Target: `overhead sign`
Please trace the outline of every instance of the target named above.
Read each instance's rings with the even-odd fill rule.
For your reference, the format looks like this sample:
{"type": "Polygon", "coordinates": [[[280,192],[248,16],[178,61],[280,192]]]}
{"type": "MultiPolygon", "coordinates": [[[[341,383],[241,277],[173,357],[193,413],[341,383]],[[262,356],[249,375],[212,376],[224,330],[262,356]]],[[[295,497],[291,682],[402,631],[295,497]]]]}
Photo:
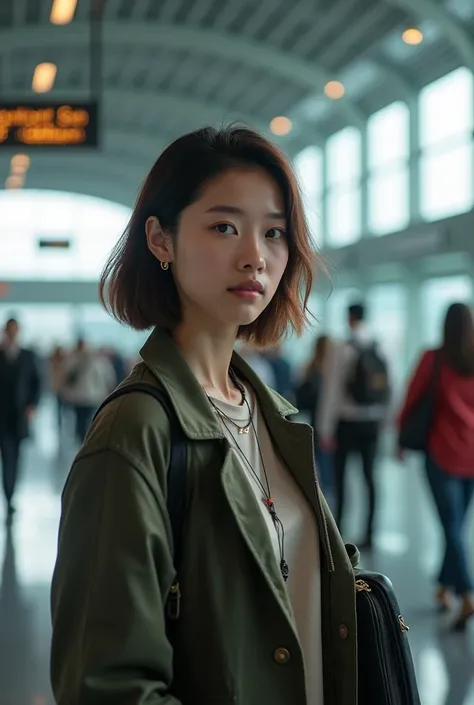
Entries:
{"type": "Polygon", "coordinates": [[[96,102],[87,103],[67,102],[38,102],[4,103],[0,100],[0,146],[51,147],[97,147],[99,130],[98,119],[98,106],[96,102]]]}

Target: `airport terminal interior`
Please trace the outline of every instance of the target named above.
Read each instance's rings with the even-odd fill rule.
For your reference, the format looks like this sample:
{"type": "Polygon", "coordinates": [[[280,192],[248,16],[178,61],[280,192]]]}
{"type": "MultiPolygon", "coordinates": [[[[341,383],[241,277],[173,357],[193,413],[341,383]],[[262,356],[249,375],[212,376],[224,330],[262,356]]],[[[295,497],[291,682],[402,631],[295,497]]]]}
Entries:
{"type": "MultiPolygon", "coordinates": [[[[280,353],[290,364],[295,388],[311,356],[317,336],[326,335],[338,341],[348,337],[346,311],[351,302],[365,302],[369,330],[387,357],[394,392],[377,462],[376,479],[379,494],[373,550],[362,554],[362,565],[390,576],[407,623],[422,705],[474,705],[474,618],[463,633],[451,632],[452,614],[440,615],[433,604],[435,579],[445,542],[424,472],[422,457],[413,453],[403,463],[395,457],[395,421],[412,371],[422,351],[440,344],[447,307],[454,302],[474,304],[474,0],[59,0],[0,0],[0,324],[18,318],[22,346],[34,351],[41,366],[42,395],[23,454],[14,519],[9,521],[0,501],[0,705],[54,705],[49,678],[50,615],[49,592],[56,551],[61,491],[78,445],[67,408],[60,425],[50,375],[51,352],[59,346],[70,351],[81,337],[93,348],[122,358],[124,370],[132,367],[147,336],[119,325],[99,304],[98,281],[104,262],[126,227],[140,187],[156,158],[172,140],[203,125],[242,121],[274,140],[293,162],[320,262],[309,304],[313,321],[300,339],[289,337],[280,353]]],[[[366,499],[362,474],[355,458],[348,474],[349,513],[342,534],[347,541],[361,542],[366,499]]],[[[465,526],[469,562],[474,571],[474,512],[465,526]]]]}

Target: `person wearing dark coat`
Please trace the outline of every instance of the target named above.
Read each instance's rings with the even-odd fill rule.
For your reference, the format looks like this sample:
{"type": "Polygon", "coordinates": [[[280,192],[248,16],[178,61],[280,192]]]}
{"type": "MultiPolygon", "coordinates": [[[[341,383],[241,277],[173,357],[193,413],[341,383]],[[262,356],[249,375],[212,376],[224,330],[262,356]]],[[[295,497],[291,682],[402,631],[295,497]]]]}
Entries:
{"type": "Polygon", "coordinates": [[[0,350],[0,452],[2,468],[3,487],[6,503],[7,519],[11,518],[14,512],[13,498],[18,475],[21,442],[29,436],[29,426],[40,398],[40,377],[36,357],[32,351],[21,348],[19,344],[19,335],[20,331],[18,323],[15,319],[10,319],[7,323],[4,330],[4,337],[0,350]]]}

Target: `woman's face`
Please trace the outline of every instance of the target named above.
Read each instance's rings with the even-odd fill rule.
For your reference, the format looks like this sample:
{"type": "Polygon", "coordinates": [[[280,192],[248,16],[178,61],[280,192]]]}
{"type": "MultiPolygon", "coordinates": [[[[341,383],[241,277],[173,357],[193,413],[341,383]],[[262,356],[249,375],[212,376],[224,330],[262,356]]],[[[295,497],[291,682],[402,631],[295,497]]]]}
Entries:
{"type": "Polygon", "coordinates": [[[182,212],[176,237],[173,242],[172,269],[182,302],[184,321],[206,325],[205,321],[221,323],[237,330],[239,326],[252,323],[271,302],[287,265],[289,253],[283,197],[278,186],[267,172],[260,168],[237,168],[222,173],[204,187],[199,198],[182,212]]]}

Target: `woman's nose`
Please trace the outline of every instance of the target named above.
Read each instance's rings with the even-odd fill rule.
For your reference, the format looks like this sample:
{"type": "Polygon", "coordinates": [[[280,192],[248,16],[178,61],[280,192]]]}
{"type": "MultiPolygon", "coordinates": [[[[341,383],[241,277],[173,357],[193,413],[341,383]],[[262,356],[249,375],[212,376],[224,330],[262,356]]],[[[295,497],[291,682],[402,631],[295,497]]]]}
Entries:
{"type": "Polygon", "coordinates": [[[243,270],[262,271],[266,268],[266,263],[264,255],[262,251],[261,243],[256,239],[245,243],[239,255],[239,268],[243,270]]]}

